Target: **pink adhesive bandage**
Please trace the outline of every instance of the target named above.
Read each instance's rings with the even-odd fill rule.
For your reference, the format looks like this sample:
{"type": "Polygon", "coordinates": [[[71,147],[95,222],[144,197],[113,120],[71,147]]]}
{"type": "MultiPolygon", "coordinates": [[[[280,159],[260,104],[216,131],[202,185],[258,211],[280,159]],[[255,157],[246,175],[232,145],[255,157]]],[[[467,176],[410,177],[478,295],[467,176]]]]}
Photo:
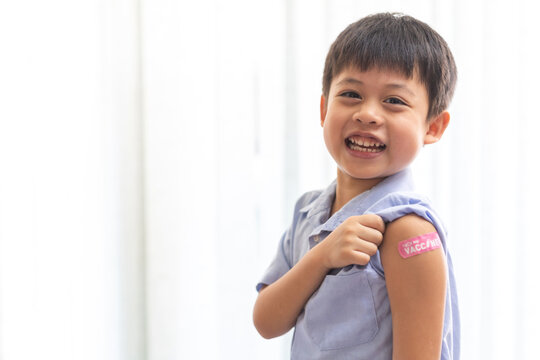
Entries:
{"type": "Polygon", "coordinates": [[[437,232],[433,232],[427,234],[421,235],[410,239],[404,240],[398,243],[398,250],[402,258],[406,258],[426,252],[438,249],[442,246],[440,239],[437,232]]]}

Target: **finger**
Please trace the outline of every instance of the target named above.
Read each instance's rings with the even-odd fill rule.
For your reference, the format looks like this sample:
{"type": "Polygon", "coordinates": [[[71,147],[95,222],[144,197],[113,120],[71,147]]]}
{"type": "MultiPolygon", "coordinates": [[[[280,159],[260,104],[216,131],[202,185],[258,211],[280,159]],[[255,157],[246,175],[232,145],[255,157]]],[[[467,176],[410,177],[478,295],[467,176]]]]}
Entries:
{"type": "Polygon", "coordinates": [[[371,257],[367,254],[363,252],[359,251],[355,251],[350,255],[352,256],[351,263],[357,265],[367,265],[369,262],[371,257]]]}
{"type": "Polygon", "coordinates": [[[358,238],[362,240],[370,242],[376,245],[376,246],[380,245],[383,239],[383,233],[382,233],[378,230],[374,228],[360,224],[357,224],[357,225],[354,231],[357,237],[358,238]]]}
{"type": "Polygon", "coordinates": [[[372,242],[367,241],[363,240],[360,240],[354,250],[357,251],[363,252],[371,256],[375,255],[377,253],[378,249],[378,245],[372,242]]]}
{"type": "Polygon", "coordinates": [[[383,219],[379,216],[375,214],[365,214],[356,217],[358,222],[363,225],[377,230],[382,233],[384,232],[385,228],[385,224],[383,219]]]}

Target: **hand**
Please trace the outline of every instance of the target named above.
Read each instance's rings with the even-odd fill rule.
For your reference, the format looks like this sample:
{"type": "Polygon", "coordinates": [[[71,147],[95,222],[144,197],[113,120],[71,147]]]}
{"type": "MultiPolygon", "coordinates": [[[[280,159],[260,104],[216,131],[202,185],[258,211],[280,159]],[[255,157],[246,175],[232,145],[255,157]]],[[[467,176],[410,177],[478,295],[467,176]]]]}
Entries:
{"type": "Polygon", "coordinates": [[[367,214],[358,216],[351,216],[341,224],[324,240],[312,249],[319,252],[322,259],[322,264],[329,270],[335,268],[341,268],[352,264],[359,265],[365,265],[370,261],[370,257],[374,255],[382,241],[385,228],[385,224],[381,217],[374,214],[367,214]]]}

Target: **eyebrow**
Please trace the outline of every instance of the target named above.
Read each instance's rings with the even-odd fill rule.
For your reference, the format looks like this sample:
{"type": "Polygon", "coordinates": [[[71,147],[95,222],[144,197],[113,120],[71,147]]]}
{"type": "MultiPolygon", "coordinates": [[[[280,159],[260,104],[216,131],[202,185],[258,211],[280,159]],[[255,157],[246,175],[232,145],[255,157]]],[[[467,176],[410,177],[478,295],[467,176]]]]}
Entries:
{"type": "Polygon", "coordinates": [[[353,85],[363,85],[363,82],[357,79],[348,77],[338,82],[336,85],[352,84],[353,85]]]}
{"type": "MultiPolygon", "coordinates": [[[[402,90],[406,92],[412,96],[416,96],[416,95],[410,88],[403,84],[397,83],[389,83],[384,86],[385,88],[402,90]]],[[[338,82],[336,85],[343,85],[347,84],[354,85],[364,85],[364,83],[360,80],[354,78],[348,77],[338,82]]]]}

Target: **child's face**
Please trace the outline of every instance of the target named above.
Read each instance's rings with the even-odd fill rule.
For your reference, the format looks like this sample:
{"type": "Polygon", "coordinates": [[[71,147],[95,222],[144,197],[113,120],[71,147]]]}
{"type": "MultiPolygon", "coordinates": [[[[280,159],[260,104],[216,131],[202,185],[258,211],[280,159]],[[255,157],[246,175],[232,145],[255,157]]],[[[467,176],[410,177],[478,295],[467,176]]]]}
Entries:
{"type": "Polygon", "coordinates": [[[377,69],[361,72],[354,68],[348,68],[335,77],[331,85],[328,97],[321,100],[321,121],[326,145],[331,155],[338,165],[339,171],[345,175],[357,179],[380,179],[396,173],[408,166],[413,160],[423,145],[437,141],[430,133],[430,126],[426,119],[428,111],[428,97],[426,87],[414,78],[408,79],[396,72],[377,69]]]}

